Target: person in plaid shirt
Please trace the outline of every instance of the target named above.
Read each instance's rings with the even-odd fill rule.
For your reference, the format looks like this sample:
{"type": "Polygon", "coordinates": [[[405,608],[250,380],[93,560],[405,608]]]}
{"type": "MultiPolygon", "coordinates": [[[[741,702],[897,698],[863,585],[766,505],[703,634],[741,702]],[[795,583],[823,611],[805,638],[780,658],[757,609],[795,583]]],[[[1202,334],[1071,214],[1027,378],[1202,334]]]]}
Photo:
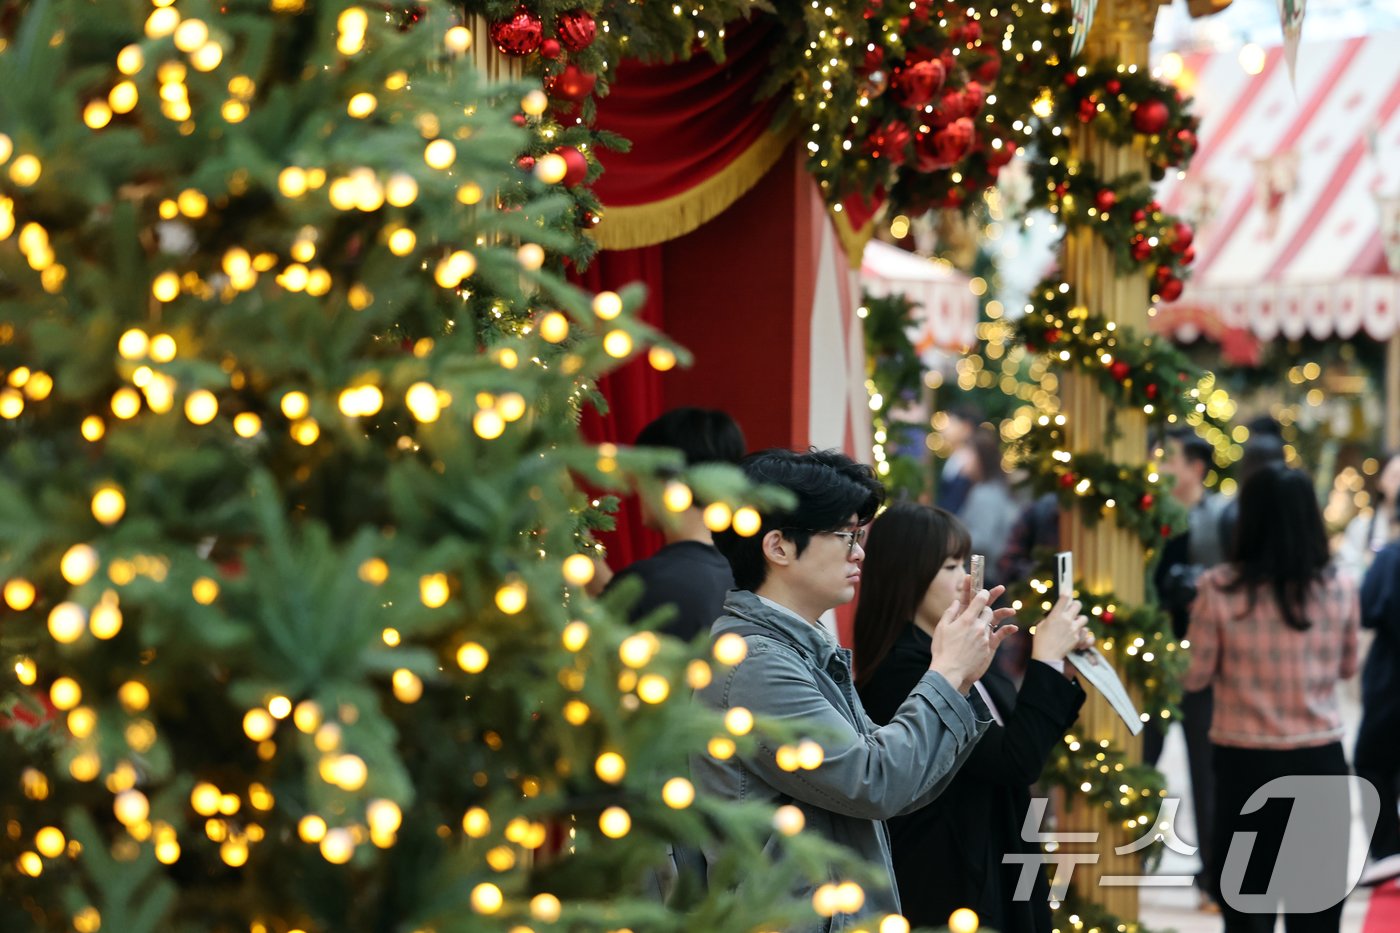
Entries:
{"type": "MultiPolygon", "coordinates": [[[[1261,831],[1260,814],[1240,813],[1253,791],[1284,775],[1345,775],[1349,773],[1341,743],[1343,732],[1337,686],[1357,673],[1360,612],[1356,585],[1332,566],[1323,521],[1311,480],[1302,472],[1274,464],[1247,479],[1239,495],[1239,522],[1230,560],[1201,575],[1187,635],[1192,660],[1182,682],[1187,691],[1214,686],[1215,702],[1210,734],[1214,754],[1216,815],[1215,849],[1222,863],[1236,833],[1257,831],[1251,862],[1273,865],[1282,833],[1261,831]]],[[[1299,930],[1338,931],[1343,905],[1319,913],[1288,915],[1287,898],[1279,905],[1292,933],[1299,930]]],[[[1244,914],[1221,900],[1226,931],[1273,930],[1275,917],[1244,914]]],[[[1341,800],[1337,819],[1349,825],[1349,804],[1341,800]]],[[[1216,865],[1214,883],[1219,896],[1221,866],[1216,865]]]]}

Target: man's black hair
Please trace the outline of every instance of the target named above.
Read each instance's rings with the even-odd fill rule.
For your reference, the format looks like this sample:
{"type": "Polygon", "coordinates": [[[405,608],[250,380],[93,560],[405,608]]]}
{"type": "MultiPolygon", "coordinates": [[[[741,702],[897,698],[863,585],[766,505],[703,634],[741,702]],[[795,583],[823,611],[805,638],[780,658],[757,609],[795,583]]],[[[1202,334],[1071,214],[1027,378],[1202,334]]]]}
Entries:
{"type": "Polygon", "coordinates": [[[687,466],[711,462],[738,463],[743,457],[747,448],[740,426],[724,411],[691,407],[684,407],[668,411],[645,426],[637,435],[635,447],[672,448],[682,451],[687,466]]]}
{"type": "Polygon", "coordinates": [[[737,588],[752,591],[761,587],[767,577],[767,563],[762,550],[762,539],[770,531],[779,530],[796,545],[799,558],[810,542],[813,533],[840,530],[848,526],[853,516],[860,526],[870,522],[885,499],[885,489],[871,467],[856,462],[836,450],[800,452],[783,449],[767,449],[748,456],[739,464],[753,483],[782,487],[794,494],[797,500],[793,508],[780,512],[763,513],[761,529],[753,536],[741,536],[731,529],[715,534],[715,545],[729,561],[737,588]]]}
{"type": "Polygon", "coordinates": [[[1178,427],[1168,432],[1168,437],[1181,447],[1183,455],[1188,461],[1203,465],[1203,475],[1214,467],[1213,447],[1197,434],[1192,427],[1178,427]]]}
{"type": "Polygon", "coordinates": [[[1243,454],[1237,469],[1238,480],[1242,484],[1266,467],[1286,465],[1285,445],[1280,437],[1267,433],[1251,434],[1243,446],[1243,454]]]}

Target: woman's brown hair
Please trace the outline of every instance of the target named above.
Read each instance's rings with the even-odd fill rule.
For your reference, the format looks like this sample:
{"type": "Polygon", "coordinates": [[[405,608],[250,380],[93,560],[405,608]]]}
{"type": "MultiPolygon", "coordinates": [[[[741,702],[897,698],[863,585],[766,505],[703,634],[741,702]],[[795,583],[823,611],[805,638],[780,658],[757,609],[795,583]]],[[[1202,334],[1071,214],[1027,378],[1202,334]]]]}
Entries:
{"type": "Polygon", "coordinates": [[[887,655],[910,622],[934,578],[949,557],[963,560],[971,552],[968,529],[954,516],[943,509],[903,502],[892,505],[873,522],[865,547],[860,597],[854,621],[854,663],[857,685],[864,685],[887,655]]]}

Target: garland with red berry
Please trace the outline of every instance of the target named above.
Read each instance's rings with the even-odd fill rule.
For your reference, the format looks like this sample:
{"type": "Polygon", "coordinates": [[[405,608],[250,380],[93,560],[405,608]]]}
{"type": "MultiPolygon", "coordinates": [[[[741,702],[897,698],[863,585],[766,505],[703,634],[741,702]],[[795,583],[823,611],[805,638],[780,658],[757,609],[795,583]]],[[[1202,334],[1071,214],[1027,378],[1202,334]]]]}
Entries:
{"type": "Polygon", "coordinates": [[[1029,351],[1055,354],[1062,363],[1072,363],[1097,378],[1102,392],[1121,406],[1139,407],[1155,422],[1209,423],[1223,430],[1226,426],[1208,412],[1196,386],[1203,375],[1184,354],[1167,341],[1141,335],[1073,304],[1068,289],[1048,280],[1033,288],[1025,314],[1016,322],[1018,333],[1029,351]]]}

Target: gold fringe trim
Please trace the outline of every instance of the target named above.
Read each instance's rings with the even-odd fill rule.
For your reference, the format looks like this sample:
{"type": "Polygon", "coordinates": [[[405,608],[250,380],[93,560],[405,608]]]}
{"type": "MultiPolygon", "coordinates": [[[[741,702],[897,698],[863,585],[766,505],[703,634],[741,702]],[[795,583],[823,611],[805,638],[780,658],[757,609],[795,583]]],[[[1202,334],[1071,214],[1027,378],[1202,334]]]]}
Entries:
{"type": "Polygon", "coordinates": [[[593,227],[591,234],[601,249],[615,250],[632,249],[658,244],[687,234],[713,219],[753,188],[778,160],[795,134],[795,125],[790,121],[783,128],[767,131],[721,171],[679,194],[646,204],[605,208],[598,224],[593,227]]]}
{"type": "Polygon", "coordinates": [[[849,217],[843,210],[839,212],[828,209],[828,213],[831,218],[839,240],[846,251],[848,262],[851,269],[860,269],[862,262],[864,248],[873,237],[877,224],[886,212],[884,203],[867,222],[858,229],[852,227],[849,217]]]}

